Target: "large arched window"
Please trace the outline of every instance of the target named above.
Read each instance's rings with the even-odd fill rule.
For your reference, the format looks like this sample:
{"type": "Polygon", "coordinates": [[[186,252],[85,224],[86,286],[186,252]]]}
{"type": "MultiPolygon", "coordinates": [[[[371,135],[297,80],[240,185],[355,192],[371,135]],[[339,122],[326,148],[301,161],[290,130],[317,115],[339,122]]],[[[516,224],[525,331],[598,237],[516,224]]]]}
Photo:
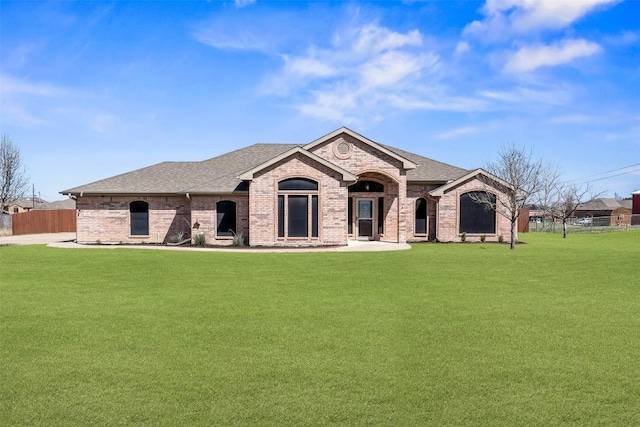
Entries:
{"type": "Polygon", "coordinates": [[[473,198],[484,197],[488,196],[491,202],[495,207],[496,196],[490,193],[478,192],[470,192],[460,195],[460,212],[459,231],[475,234],[495,234],[496,228],[496,211],[483,204],[476,202],[473,198]]]}
{"type": "Polygon", "coordinates": [[[422,198],[418,198],[416,201],[415,210],[415,225],[414,234],[426,234],[427,230],[427,203],[426,199],[422,198]]]}
{"type": "Polygon", "coordinates": [[[305,178],[291,178],[278,182],[278,237],[285,238],[293,238],[318,237],[318,183],[313,180],[305,178]]]}
{"type": "Polygon", "coordinates": [[[216,205],[217,225],[216,232],[217,236],[232,236],[236,231],[236,203],[232,201],[219,201],[216,205]]]}
{"type": "Polygon", "coordinates": [[[149,206],[147,202],[141,201],[135,201],[130,203],[129,209],[130,213],[130,231],[131,235],[137,236],[142,235],[144,236],[149,235],[149,206]]]}

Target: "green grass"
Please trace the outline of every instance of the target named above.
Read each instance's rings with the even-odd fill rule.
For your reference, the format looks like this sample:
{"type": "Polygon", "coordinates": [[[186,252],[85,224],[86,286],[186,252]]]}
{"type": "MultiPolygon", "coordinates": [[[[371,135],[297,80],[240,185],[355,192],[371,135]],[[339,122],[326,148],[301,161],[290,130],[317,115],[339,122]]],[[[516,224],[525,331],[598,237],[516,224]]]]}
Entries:
{"type": "Polygon", "coordinates": [[[398,425],[640,425],[640,231],[622,233],[561,236],[541,233],[520,236],[529,243],[510,252],[508,246],[492,244],[421,244],[408,251],[380,253],[301,253],[297,254],[192,252],[121,249],[57,249],[40,246],[0,247],[0,424],[15,426],[62,425],[398,425]]]}

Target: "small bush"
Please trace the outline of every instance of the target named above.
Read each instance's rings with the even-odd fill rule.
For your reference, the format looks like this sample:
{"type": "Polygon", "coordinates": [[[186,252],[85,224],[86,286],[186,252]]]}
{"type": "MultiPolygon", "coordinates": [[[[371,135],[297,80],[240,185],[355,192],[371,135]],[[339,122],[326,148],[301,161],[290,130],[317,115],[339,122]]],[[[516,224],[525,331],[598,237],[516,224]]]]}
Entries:
{"type": "Polygon", "coordinates": [[[499,235],[498,239],[499,243],[504,243],[504,237],[503,235],[499,235]]]}
{"type": "Polygon", "coordinates": [[[181,231],[169,237],[168,240],[169,243],[178,243],[184,240],[184,232],[181,231]]]}
{"type": "Polygon", "coordinates": [[[245,245],[243,234],[241,231],[240,233],[238,233],[234,234],[233,239],[233,246],[235,246],[240,247],[245,245]]]}
{"type": "Polygon", "coordinates": [[[197,234],[194,240],[194,245],[197,247],[205,247],[206,245],[206,238],[204,233],[199,233],[201,234],[197,234]]]}
{"type": "Polygon", "coordinates": [[[482,234],[480,237],[481,242],[484,243],[486,239],[486,234],[482,234]]]}
{"type": "Polygon", "coordinates": [[[97,239],[95,243],[97,244],[95,245],[101,245],[102,243],[100,239],[97,239]]]}
{"type": "Polygon", "coordinates": [[[462,243],[466,242],[467,233],[465,232],[463,232],[460,237],[461,237],[461,242],[464,242],[462,243]]]}

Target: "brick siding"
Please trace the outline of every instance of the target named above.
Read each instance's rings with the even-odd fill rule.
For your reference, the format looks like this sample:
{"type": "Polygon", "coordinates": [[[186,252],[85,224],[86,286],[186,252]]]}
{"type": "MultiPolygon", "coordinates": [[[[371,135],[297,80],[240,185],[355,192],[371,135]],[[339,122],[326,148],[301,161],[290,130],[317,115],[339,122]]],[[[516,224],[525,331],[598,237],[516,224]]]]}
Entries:
{"type": "Polygon", "coordinates": [[[86,196],[77,198],[76,204],[77,214],[77,243],[95,243],[99,241],[103,243],[165,243],[171,236],[181,232],[188,232],[190,221],[190,202],[186,197],[172,196],[147,196],[143,197],[127,196],[86,196]],[[146,201],[149,205],[149,234],[145,236],[131,236],[130,231],[130,221],[129,204],[135,201],[146,201]]]}
{"type": "MultiPolygon", "coordinates": [[[[252,246],[295,246],[346,245],[348,238],[356,238],[356,200],[361,197],[374,199],[374,239],[388,242],[425,241],[460,241],[459,222],[459,197],[466,192],[484,189],[483,184],[475,178],[449,190],[439,199],[427,195],[439,185],[422,183],[408,183],[401,161],[346,134],[342,134],[311,148],[313,153],[358,176],[359,180],[374,181],[384,185],[384,193],[349,193],[340,173],[297,152],[255,174],[247,194],[172,196],[86,196],[77,198],[77,237],[79,243],[94,243],[99,240],[103,243],[162,243],[181,231],[185,233],[204,233],[208,244],[231,245],[234,240],[229,236],[217,236],[216,204],[220,201],[232,201],[236,203],[236,232],[242,232],[246,242],[252,246]],[[278,237],[278,181],[295,177],[307,178],[318,182],[318,191],[298,194],[318,194],[318,237],[292,238],[278,237]],[[129,203],[139,200],[149,202],[149,236],[130,236],[129,203]],[[417,235],[414,230],[416,201],[424,197],[427,202],[427,233],[417,235]],[[384,233],[378,233],[378,214],[377,205],[380,196],[384,198],[384,233]],[[348,235],[348,197],[353,197],[353,234],[348,235]],[[196,232],[192,227],[197,221],[199,227],[196,232]],[[345,142],[350,149],[345,152],[345,142]]],[[[496,215],[496,234],[487,234],[487,241],[497,241],[500,235],[509,240],[510,222],[501,215],[496,215]]],[[[480,240],[480,235],[471,234],[466,237],[470,241],[480,240]]]]}
{"type": "MultiPolygon", "coordinates": [[[[459,205],[460,195],[470,191],[485,191],[484,184],[479,180],[474,178],[463,183],[449,190],[442,196],[438,202],[438,219],[437,240],[445,242],[457,242],[461,241],[459,226],[459,205]]],[[[511,230],[511,225],[509,220],[502,215],[496,213],[496,233],[492,234],[486,233],[486,241],[498,241],[501,234],[505,241],[509,241],[511,230]]],[[[466,241],[480,241],[481,234],[467,234],[466,241]]],[[[495,192],[498,197],[506,197],[497,191],[495,192]]]]}
{"type": "Polygon", "coordinates": [[[206,243],[214,245],[233,245],[233,236],[217,236],[217,217],[216,206],[219,201],[232,201],[236,203],[236,233],[242,233],[244,238],[245,243],[249,243],[249,221],[248,217],[249,203],[249,195],[191,195],[191,215],[193,235],[202,232],[205,234],[206,243]],[[198,229],[193,229],[194,223],[198,223],[198,229]]]}

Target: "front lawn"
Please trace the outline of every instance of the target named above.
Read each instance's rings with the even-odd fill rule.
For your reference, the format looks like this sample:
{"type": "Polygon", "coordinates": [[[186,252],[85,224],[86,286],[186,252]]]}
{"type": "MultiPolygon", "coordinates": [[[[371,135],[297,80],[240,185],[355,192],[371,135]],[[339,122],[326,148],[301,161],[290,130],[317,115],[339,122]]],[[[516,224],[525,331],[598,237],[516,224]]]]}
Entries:
{"type": "Polygon", "coordinates": [[[0,247],[0,424],[15,426],[62,425],[383,425],[640,425],[640,231],[562,237],[543,233],[521,235],[526,242],[514,251],[498,244],[421,244],[408,251],[368,253],[231,253],[114,249],[58,249],[41,246],[0,247]]]}

